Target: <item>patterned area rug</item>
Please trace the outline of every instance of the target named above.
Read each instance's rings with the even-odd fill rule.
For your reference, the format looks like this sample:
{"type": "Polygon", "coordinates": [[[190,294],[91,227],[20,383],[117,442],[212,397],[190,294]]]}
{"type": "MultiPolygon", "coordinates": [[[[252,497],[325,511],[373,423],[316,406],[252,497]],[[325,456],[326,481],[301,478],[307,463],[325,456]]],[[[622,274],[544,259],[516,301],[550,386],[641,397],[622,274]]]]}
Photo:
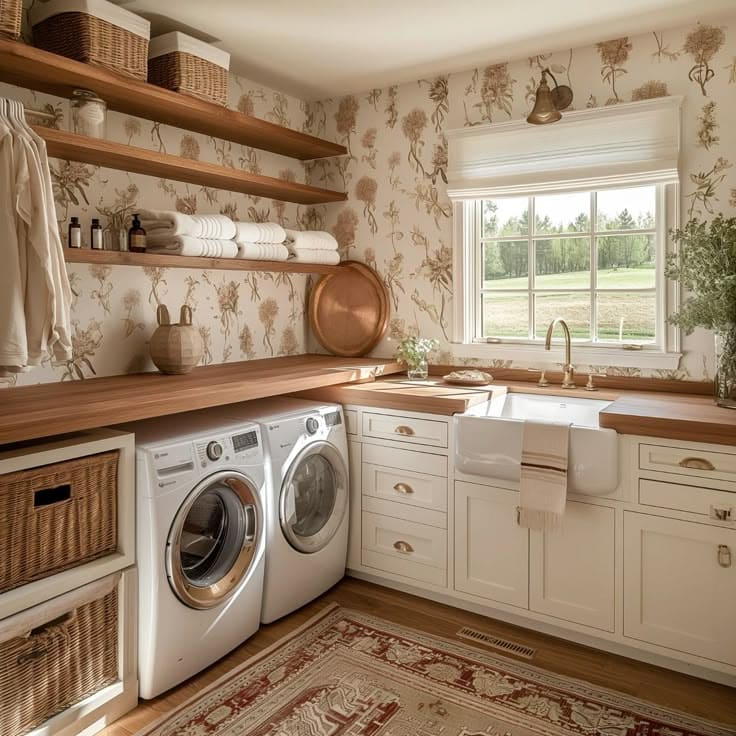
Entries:
{"type": "Polygon", "coordinates": [[[733,730],[569,678],[563,677],[455,642],[432,636],[367,615],[334,606],[326,609],[302,628],[217,681],[202,693],[137,734],[142,736],[733,736],[733,730]]]}

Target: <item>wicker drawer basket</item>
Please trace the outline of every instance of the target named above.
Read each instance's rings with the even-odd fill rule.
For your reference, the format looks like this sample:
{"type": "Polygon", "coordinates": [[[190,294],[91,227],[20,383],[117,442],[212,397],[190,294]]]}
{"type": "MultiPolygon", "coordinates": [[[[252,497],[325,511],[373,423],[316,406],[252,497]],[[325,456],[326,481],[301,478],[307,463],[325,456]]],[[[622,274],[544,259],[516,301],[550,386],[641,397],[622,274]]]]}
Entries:
{"type": "Polygon", "coordinates": [[[0,38],[4,38],[16,40],[20,37],[21,28],[22,6],[22,0],[0,0],[0,38]]]}
{"type": "Polygon", "coordinates": [[[117,484],[119,451],[115,450],[44,466],[0,475],[0,528],[6,531],[0,536],[0,593],[115,551],[117,547],[117,484]]]}
{"type": "Polygon", "coordinates": [[[34,46],[44,50],[82,62],[101,66],[134,78],[145,80],[147,75],[148,46],[150,31],[150,23],[132,13],[103,0],[53,0],[36,5],[30,12],[34,46]]]}
{"type": "Polygon", "coordinates": [[[18,736],[31,730],[85,697],[118,680],[118,574],[11,617],[0,622],[0,734],[18,736]]]}
{"type": "Polygon", "coordinates": [[[148,73],[148,81],[155,85],[222,105],[227,105],[229,54],[217,48],[179,32],[173,32],[152,39],[149,48],[148,73]]]}

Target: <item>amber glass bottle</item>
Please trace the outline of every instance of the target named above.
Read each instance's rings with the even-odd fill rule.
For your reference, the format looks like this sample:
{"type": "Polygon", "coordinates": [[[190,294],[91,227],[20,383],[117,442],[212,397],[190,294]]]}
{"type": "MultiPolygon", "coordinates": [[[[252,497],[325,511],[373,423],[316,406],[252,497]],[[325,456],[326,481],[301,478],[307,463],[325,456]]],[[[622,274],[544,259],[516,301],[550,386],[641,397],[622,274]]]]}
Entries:
{"type": "Polygon", "coordinates": [[[128,247],[129,251],[137,253],[142,253],[146,252],[146,232],[141,225],[138,214],[134,214],[131,228],[129,229],[128,236],[128,247]]]}

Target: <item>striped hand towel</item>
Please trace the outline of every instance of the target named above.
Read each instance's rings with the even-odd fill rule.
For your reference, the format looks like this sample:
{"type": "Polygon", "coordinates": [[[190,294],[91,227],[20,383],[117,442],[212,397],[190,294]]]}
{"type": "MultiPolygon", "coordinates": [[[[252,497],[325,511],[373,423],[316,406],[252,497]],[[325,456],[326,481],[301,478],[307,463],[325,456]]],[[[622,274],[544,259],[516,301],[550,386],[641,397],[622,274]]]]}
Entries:
{"type": "Polygon", "coordinates": [[[286,244],[292,252],[301,249],[337,251],[339,245],[333,235],[325,231],[301,231],[286,229],[286,244]]]}
{"type": "Polygon", "coordinates": [[[154,253],[165,253],[174,255],[221,258],[236,258],[238,251],[237,245],[233,240],[204,239],[187,236],[153,235],[148,235],[146,245],[148,251],[154,253]]]}
{"type": "Polygon", "coordinates": [[[524,421],[521,459],[520,502],[518,517],[519,525],[531,529],[555,529],[559,527],[566,502],[568,461],[569,423],[537,421],[524,421]]]}
{"type": "Polygon", "coordinates": [[[189,215],[174,211],[140,210],[140,218],[143,226],[149,235],[187,236],[206,239],[233,239],[236,234],[235,224],[226,216],[217,214],[205,215],[189,215]]]}
{"type": "Polygon", "coordinates": [[[238,241],[236,244],[238,249],[238,253],[237,257],[241,259],[252,260],[285,261],[288,259],[289,255],[288,249],[283,244],[271,243],[255,243],[238,241]]]}

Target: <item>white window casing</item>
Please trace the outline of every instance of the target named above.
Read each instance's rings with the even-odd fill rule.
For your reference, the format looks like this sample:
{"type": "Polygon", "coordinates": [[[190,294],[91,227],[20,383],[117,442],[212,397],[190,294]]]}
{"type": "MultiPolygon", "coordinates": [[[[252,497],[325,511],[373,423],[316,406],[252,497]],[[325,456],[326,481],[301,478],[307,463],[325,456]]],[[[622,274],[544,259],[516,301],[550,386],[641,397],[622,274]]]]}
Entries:
{"type": "Polygon", "coordinates": [[[667,234],[679,224],[678,170],[680,146],[680,111],[683,97],[677,96],[565,113],[559,122],[545,126],[532,126],[521,120],[449,131],[448,195],[453,199],[454,226],[453,239],[455,292],[453,322],[454,353],[467,357],[535,362],[556,362],[538,341],[506,341],[489,343],[477,340],[475,301],[479,279],[474,251],[480,236],[473,200],[650,185],[658,185],[657,299],[660,334],[659,344],[632,351],[613,344],[575,345],[573,358],[578,364],[655,369],[676,369],[680,363],[680,333],[664,319],[678,308],[678,285],[665,281],[663,270],[665,255],[673,247],[667,234]]]}

